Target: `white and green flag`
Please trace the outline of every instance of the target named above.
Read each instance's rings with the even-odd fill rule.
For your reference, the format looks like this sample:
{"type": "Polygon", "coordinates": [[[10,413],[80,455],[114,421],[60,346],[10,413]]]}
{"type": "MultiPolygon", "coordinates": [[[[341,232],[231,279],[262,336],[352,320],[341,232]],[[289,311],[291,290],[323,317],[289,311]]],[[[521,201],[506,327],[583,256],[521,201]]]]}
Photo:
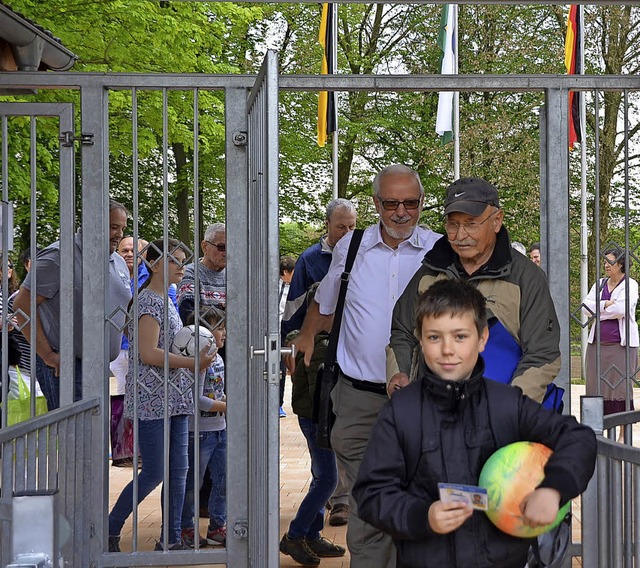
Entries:
{"type": "MultiPolygon", "coordinates": [[[[440,28],[438,36],[438,44],[442,52],[441,59],[441,74],[457,74],[457,47],[456,42],[457,8],[457,4],[447,4],[443,6],[441,18],[440,28]]],[[[435,132],[442,137],[441,142],[445,144],[453,140],[453,106],[454,92],[449,91],[439,93],[438,107],[435,132]]]]}

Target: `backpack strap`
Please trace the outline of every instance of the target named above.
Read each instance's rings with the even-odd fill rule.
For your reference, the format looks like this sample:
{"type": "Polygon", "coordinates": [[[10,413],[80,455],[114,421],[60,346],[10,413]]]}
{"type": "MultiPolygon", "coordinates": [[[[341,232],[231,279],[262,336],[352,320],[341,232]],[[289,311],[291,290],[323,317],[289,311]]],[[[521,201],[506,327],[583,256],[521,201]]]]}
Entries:
{"type": "Polygon", "coordinates": [[[502,385],[490,379],[485,379],[486,392],[488,404],[490,428],[491,428],[497,448],[500,448],[514,442],[518,441],[518,403],[520,395],[517,389],[512,387],[506,388],[502,385]]]}
{"type": "Polygon", "coordinates": [[[407,475],[406,480],[407,486],[415,476],[417,472],[422,450],[422,443],[423,433],[425,426],[423,422],[423,407],[424,393],[422,385],[420,381],[420,396],[404,397],[408,400],[403,400],[403,405],[395,415],[396,429],[402,435],[403,451],[406,461],[406,469],[407,475]],[[419,420],[414,419],[418,416],[419,420]]]}

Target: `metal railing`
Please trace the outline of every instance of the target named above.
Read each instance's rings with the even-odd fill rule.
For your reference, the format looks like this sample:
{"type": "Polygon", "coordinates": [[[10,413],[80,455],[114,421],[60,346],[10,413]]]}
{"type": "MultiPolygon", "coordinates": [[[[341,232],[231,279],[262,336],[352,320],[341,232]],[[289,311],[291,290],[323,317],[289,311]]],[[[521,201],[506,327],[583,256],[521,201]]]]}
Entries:
{"type": "Polygon", "coordinates": [[[596,470],[587,490],[582,497],[581,521],[582,525],[582,565],[586,568],[630,568],[640,566],[640,549],[636,545],[640,537],[640,448],[633,446],[633,426],[640,421],[640,411],[633,411],[603,416],[602,397],[582,397],[582,422],[592,427],[596,433],[598,452],[596,470]]]}
{"type": "MultiPolygon", "coordinates": [[[[85,544],[92,538],[92,516],[97,509],[89,500],[83,498],[84,486],[90,482],[91,436],[94,429],[101,429],[99,410],[100,398],[90,398],[15,425],[0,430],[0,566],[5,566],[13,560],[12,541],[12,499],[17,494],[56,494],[57,509],[54,513],[59,536],[56,545],[67,566],[89,566],[85,544]]],[[[46,536],[37,532],[38,522],[34,517],[33,551],[38,551],[38,541],[46,536]]]]}

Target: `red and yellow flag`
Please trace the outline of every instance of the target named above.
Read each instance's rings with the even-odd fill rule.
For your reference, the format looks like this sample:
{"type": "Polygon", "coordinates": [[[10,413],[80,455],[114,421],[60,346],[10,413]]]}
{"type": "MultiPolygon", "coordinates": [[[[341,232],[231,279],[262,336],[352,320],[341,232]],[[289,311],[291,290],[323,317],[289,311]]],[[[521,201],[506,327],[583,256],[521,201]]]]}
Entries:
{"type": "MultiPolygon", "coordinates": [[[[322,74],[333,74],[335,70],[334,45],[337,38],[334,37],[334,29],[333,22],[335,6],[333,3],[323,3],[323,8],[318,40],[323,48],[323,55],[321,71],[322,74]]],[[[318,112],[317,135],[317,142],[320,147],[324,147],[327,139],[327,135],[335,131],[337,125],[335,92],[331,91],[323,91],[319,92],[318,112]]]]}
{"type": "MultiPolygon", "coordinates": [[[[565,42],[565,65],[568,74],[583,74],[582,64],[581,41],[581,36],[582,32],[581,7],[577,5],[572,5],[569,12],[567,24],[567,30],[565,42]]],[[[576,91],[569,91],[569,150],[573,149],[574,143],[578,142],[582,142],[582,138],[580,114],[580,98],[582,94],[576,91]]]]}

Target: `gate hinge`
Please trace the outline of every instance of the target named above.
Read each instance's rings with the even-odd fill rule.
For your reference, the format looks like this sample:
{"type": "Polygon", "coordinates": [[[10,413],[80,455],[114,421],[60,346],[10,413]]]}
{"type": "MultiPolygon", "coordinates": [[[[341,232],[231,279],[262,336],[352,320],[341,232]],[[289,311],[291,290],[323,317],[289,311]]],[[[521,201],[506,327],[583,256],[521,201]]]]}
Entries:
{"type": "Polygon", "coordinates": [[[234,145],[239,146],[246,146],[248,142],[248,133],[245,131],[238,131],[234,132],[232,137],[233,143],[234,145]]]}
{"type": "Polygon", "coordinates": [[[79,141],[83,145],[93,145],[94,143],[93,139],[95,134],[91,133],[83,133],[77,138],[72,131],[63,131],[59,137],[62,146],[67,147],[72,146],[75,141],[79,141]]]}

